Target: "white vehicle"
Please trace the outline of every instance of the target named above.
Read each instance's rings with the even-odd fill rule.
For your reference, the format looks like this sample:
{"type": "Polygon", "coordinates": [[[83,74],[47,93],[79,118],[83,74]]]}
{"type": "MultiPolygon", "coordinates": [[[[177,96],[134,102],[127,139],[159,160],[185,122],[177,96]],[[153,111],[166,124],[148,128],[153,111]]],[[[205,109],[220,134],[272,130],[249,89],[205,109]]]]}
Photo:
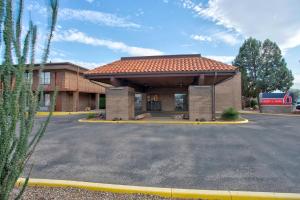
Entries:
{"type": "Polygon", "coordinates": [[[299,110],[300,110],[300,101],[299,98],[296,104],[296,109],[299,110]]]}

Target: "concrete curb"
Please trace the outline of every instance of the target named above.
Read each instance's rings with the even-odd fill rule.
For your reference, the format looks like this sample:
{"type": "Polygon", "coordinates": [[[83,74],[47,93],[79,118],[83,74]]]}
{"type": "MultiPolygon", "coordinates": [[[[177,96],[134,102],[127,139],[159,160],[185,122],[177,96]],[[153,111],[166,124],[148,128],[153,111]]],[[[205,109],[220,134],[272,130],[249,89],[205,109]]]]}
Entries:
{"type": "Polygon", "coordinates": [[[278,116],[293,117],[300,117],[300,114],[282,114],[266,113],[261,113],[249,111],[241,111],[240,114],[245,114],[260,115],[274,116],[278,116]]]}
{"type": "MultiPolygon", "coordinates": [[[[74,181],[60,180],[38,179],[30,179],[27,186],[52,187],[71,187],[84,189],[89,190],[107,192],[117,193],[138,194],[144,194],[153,195],[170,198],[200,199],[211,200],[300,200],[300,194],[292,193],[283,193],[253,192],[231,191],[204,190],[179,189],[173,188],[144,187],[138,186],[134,186],[118,185],[98,183],[84,182],[74,181]]],[[[25,178],[19,178],[17,182],[16,186],[20,186],[25,183],[25,178]]]]}
{"type": "Polygon", "coordinates": [[[144,120],[122,120],[118,121],[106,120],[98,120],[82,119],[77,120],[80,122],[87,123],[102,123],[121,124],[167,124],[171,125],[172,124],[176,125],[180,124],[193,125],[217,125],[244,124],[249,122],[249,120],[248,119],[244,119],[239,121],[214,121],[212,122],[208,121],[204,122],[196,121],[170,121],[148,120],[150,121],[144,120]]]}
{"type": "MultiPolygon", "coordinates": [[[[73,115],[77,115],[84,114],[95,113],[93,112],[87,111],[89,112],[54,112],[53,111],[52,116],[62,116],[73,115]]],[[[49,114],[49,112],[38,112],[37,111],[36,116],[45,117],[43,116],[48,116],[49,114]]]]}

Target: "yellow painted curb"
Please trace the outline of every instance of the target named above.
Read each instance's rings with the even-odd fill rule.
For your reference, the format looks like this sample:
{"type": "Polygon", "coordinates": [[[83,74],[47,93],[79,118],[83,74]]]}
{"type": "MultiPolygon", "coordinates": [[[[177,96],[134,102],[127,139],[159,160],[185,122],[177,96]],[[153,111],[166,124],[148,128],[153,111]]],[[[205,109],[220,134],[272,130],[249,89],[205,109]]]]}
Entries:
{"type": "MultiPolygon", "coordinates": [[[[89,112],[54,112],[53,111],[52,116],[60,116],[75,115],[86,114],[95,113],[93,112],[87,111],[89,112]]],[[[36,116],[45,117],[43,116],[48,116],[49,114],[49,112],[38,112],[37,111],[36,116]]]]}
{"type": "MultiPolygon", "coordinates": [[[[116,193],[137,194],[144,194],[155,195],[163,197],[171,198],[171,188],[164,188],[148,187],[132,186],[118,185],[108,184],[98,183],[84,182],[74,181],[62,180],[40,179],[30,179],[28,183],[28,186],[53,187],[71,187],[78,188],[95,191],[109,192],[116,193]]],[[[17,182],[17,186],[24,184],[25,180],[24,178],[19,178],[17,182]]]]}
{"type": "MultiPolygon", "coordinates": [[[[228,191],[206,190],[183,189],[171,188],[145,187],[137,186],[116,185],[112,184],[95,183],[87,182],[72,181],[62,180],[37,179],[30,179],[27,186],[52,187],[71,187],[84,189],[89,190],[107,192],[117,193],[136,194],[144,194],[153,195],[170,198],[198,199],[213,200],[300,200],[300,194],[292,193],[251,192],[235,191],[228,191]]],[[[25,183],[25,178],[19,178],[17,182],[16,186],[20,186],[25,183]]]]}
{"type": "Polygon", "coordinates": [[[80,122],[89,123],[103,123],[122,124],[176,124],[174,125],[179,124],[200,125],[220,125],[239,124],[244,124],[249,122],[249,120],[248,119],[244,119],[239,121],[208,121],[204,122],[194,121],[166,121],[160,120],[162,121],[156,120],[148,120],[150,121],[142,120],[122,120],[118,121],[108,120],[98,120],[82,119],[77,120],[80,122]]]}

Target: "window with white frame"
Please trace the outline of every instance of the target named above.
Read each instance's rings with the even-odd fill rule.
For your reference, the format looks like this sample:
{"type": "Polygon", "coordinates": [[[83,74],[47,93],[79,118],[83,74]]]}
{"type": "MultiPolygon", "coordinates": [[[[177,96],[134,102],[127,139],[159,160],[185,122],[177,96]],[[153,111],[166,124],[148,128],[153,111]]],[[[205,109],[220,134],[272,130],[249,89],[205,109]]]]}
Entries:
{"type": "Polygon", "coordinates": [[[44,96],[44,103],[43,101],[44,106],[48,107],[49,105],[50,107],[51,101],[51,97],[49,93],[45,93],[44,96]]]}
{"type": "Polygon", "coordinates": [[[29,72],[25,72],[24,75],[24,80],[31,83],[33,82],[32,75],[33,74],[29,72]]]}
{"type": "Polygon", "coordinates": [[[51,76],[50,72],[42,72],[40,75],[40,84],[45,85],[46,85],[50,84],[51,80],[51,76]]]}

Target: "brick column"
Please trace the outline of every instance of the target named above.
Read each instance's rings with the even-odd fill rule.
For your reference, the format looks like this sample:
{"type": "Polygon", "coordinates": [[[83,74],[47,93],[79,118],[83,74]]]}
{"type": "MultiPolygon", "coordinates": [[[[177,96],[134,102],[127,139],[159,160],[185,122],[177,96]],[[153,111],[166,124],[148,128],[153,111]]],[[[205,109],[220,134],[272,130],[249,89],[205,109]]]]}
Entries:
{"type": "Polygon", "coordinates": [[[134,102],[135,92],[133,88],[127,87],[111,87],[113,88],[108,88],[106,91],[106,118],[107,120],[120,119],[125,120],[134,119],[135,116],[134,111],[134,102]]]}
{"type": "Polygon", "coordinates": [[[202,120],[206,120],[208,121],[212,120],[212,86],[189,86],[189,119],[192,121],[202,120]]]}
{"type": "Polygon", "coordinates": [[[97,93],[95,95],[95,109],[98,110],[99,110],[99,105],[100,95],[101,94],[97,93]]]}
{"type": "Polygon", "coordinates": [[[142,111],[145,112],[147,111],[147,94],[146,93],[142,93],[142,111]]]}
{"type": "Polygon", "coordinates": [[[72,111],[75,112],[79,111],[79,92],[77,91],[75,92],[73,92],[73,97],[72,101],[73,99],[73,105],[72,103],[73,106],[72,111]]]}

